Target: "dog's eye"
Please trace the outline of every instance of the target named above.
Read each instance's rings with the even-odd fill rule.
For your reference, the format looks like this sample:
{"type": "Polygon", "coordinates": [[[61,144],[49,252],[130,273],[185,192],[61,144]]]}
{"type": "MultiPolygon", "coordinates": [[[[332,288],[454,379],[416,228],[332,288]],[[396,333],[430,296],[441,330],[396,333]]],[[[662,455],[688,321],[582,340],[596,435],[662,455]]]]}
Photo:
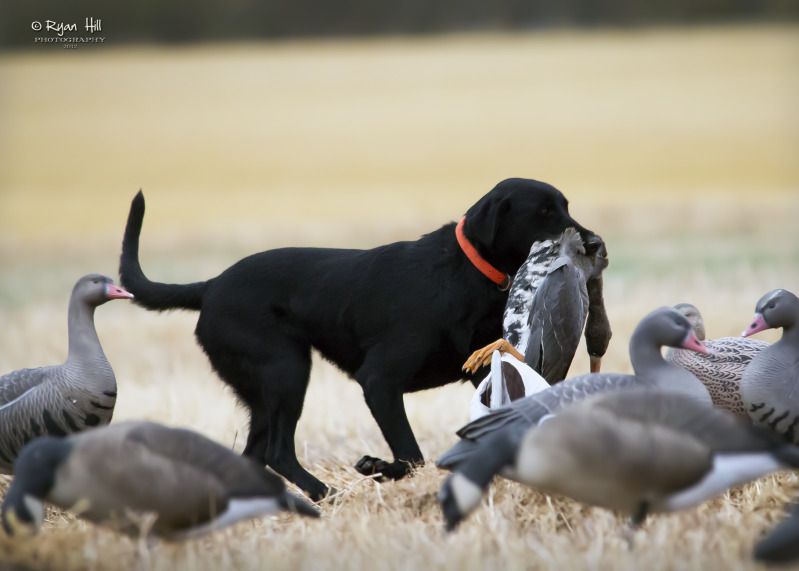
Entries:
{"type": "Polygon", "coordinates": [[[549,207],[544,207],[540,209],[540,214],[544,216],[548,216],[549,215],[551,211],[549,207]]]}

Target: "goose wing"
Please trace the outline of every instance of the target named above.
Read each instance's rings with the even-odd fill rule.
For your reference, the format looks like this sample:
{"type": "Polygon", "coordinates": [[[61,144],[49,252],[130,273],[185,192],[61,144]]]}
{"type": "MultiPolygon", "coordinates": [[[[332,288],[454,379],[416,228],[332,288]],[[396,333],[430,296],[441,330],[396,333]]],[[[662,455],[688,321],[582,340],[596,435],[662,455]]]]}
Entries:
{"type": "Polygon", "coordinates": [[[155,423],[140,423],[127,433],[126,440],[137,443],[145,447],[151,455],[167,459],[175,465],[185,465],[212,476],[223,486],[230,497],[274,496],[281,495],[285,490],[285,484],[279,476],[257,464],[250,459],[242,456],[204,436],[188,429],[166,427],[155,423]]]}
{"type": "Polygon", "coordinates": [[[31,390],[45,382],[50,377],[55,373],[55,367],[41,367],[39,368],[27,368],[14,371],[0,377],[0,410],[18,400],[31,390]]]}
{"type": "Polygon", "coordinates": [[[669,430],[683,434],[702,443],[714,452],[721,453],[767,451],[783,447],[785,443],[777,434],[744,422],[728,411],[702,403],[687,395],[660,389],[645,389],[619,392],[595,397],[589,405],[607,410],[620,418],[662,427],[669,430]]]}
{"type": "Polygon", "coordinates": [[[633,385],[637,382],[635,376],[619,374],[590,374],[573,378],[527,397],[515,401],[509,405],[471,422],[460,429],[456,435],[468,440],[479,440],[496,431],[508,427],[513,427],[524,431],[531,426],[536,425],[547,415],[554,414],[565,406],[593,394],[625,388],[633,385]]]}
{"type": "Polygon", "coordinates": [[[584,275],[573,264],[569,258],[564,256],[557,259],[551,266],[545,278],[538,288],[533,299],[529,315],[528,327],[530,332],[529,340],[524,354],[526,363],[537,371],[550,383],[558,382],[565,378],[579,344],[588,312],[589,300],[584,275]]]}

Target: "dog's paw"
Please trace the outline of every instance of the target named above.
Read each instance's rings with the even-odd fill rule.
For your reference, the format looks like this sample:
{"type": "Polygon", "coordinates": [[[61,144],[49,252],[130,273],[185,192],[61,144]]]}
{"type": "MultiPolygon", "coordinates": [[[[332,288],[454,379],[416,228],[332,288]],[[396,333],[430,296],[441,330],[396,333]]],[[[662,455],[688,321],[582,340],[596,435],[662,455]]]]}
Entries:
{"type": "Polygon", "coordinates": [[[381,474],[377,481],[382,481],[389,477],[386,473],[386,471],[391,464],[384,460],[370,456],[364,456],[355,464],[355,468],[361,475],[369,476],[377,474],[381,474]]]}

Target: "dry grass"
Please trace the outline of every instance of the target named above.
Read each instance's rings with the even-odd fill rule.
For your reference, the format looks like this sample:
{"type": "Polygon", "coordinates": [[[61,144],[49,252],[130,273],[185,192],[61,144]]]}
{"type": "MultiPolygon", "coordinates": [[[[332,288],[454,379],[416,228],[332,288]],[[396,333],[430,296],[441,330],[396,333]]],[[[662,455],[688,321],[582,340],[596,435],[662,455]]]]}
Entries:
{"type": "MultiPolygon", "coordinates": [[[[144,266],[154,278],[185,281],[211,276],[247,253],[284,244],[367,246],[415,236],[457,216],[501,177],[519,175],[551,180],[570,195],[574,216],[606,236],[611,256],[606,289],[615,336],[606,360],[608,370],[627,371],[626,339],[642,314],[658,305],[690,300],[705,311],[710,336],[735,335],[748,320],[757,297],[770,288],[799,285],[799,109],[799,48],[796,28],[738,28],[664,31],[263,45],[164,50],[130,49],[0,55],[0,356],[0,371],[58,361],[65,355],[66,299],[73,280],[89,270],[113,274],[128,201],[139,186],[146,188],[149,206],[142,244],[144,266]]],[[[121,538],[54,511],[43,534],[31,542],[0,540],[0,556],[54,569],[397,568],[493,569],[498,568],[681,569],[746,568],[753,539],[779,516],[781,504],[799,490],[794,475],[767,478],[686,513],[652,519],[638,534],[631,550],[622,539],[622,518],[499,481],[480,510],[456,534],[445,536],[434,497],[443,476],[430,465],[403,482],[380,484],[362,478],[350,467],[363,454],[389,455],[356,385],[317,358],[297,441],[302,463],[343,494],[325,506],[321,522],[283,516],[244,524],[195,543],[150,545],[121,538]]],[[[152,314],[118,301],[98,310],[97,329],[117,373],[120,397],[115,419],[146,418],[193,428],[240,449],[246,434],[246,418],[193,341],[194,314],[152,314]]],[[[410,420],[426,457],[433,458],[447,447],[465,418],[470,389],[458,384],[406,397],[410,420]]],[[[580,352],[571,371],[587,371],[587,358],[580,352]]]]}

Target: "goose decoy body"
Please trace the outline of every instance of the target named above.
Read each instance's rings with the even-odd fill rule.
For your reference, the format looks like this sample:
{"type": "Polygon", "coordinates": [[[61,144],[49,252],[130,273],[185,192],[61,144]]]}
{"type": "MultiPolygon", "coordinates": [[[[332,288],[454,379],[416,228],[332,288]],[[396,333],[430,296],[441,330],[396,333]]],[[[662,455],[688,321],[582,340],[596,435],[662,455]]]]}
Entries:
{"type": "Polygon", "coordinates": [[[745,369],[756,355],[768,346],[767,342],[739,337],[724,337],[706,341],[704,320],[698,308],[691,304],[683,303],[674,306],[691,324],[699,340],[703,341],[711,353],[703,354],[685,350],[669,348],[664,355],[667,361],[691,372],[705,385],[715,405],[730,411],[749,420],[741,395],[741,380],[745,369]]]}
{"type": "MultiPolygon", "coordinates": [[[[439,458],[436,465],[450,470],[480,451],[482,443],[488,441],[495,433],[507,431],[520,439],[529,428],[556,414],[565,406],[593,394],[639,387],[664,389],[682,392],[703,403],[711,405],[712,401],[705,387],[689,372],[666,362],[661,353],[662,346],[681,347],[701,352],[708,351],[697,338],[689,322],[673,308],[664,307],[655,310],[642,319],[636,328],[630,340],[630,354],[634,375],[610,373],[594,373],[572,378],[530,396],[515,401],[511,404],[469,423],[457,432],[461,440],[439,458]]],[[[507,476],[514,478],[512,470],[507,476]]]]}
{"type": "Polygon", "coordinates": [[[557,239],[534,243],[526,262],[521,266],[513,281],[503,319],[503,338],[473,353],[464,365],[464,370],[472,372],[494,360],[496,351],[501,355],[501,366],[492,365],[491,374],[479,385],[471,406],[470,416],[472,420],[494,408],[492,401],[504,405],[515,399],[513,385],[522,382],[524,391],[515,390],[518,396],[527,396],[565,378],[572,361],[584,328],[593,373],[597,371],[612,334],[604,305],[601,274],[608,264],[606,248],[600,237],[593,237],[586,246],[574,229],[568,229],[557,239]],[[497,389],[503,389],[500,401],[491,400],[497,389]]]}
{"type": "Polygon", "coordinates": [[[7,531],[13,533],[15,524],[39,529],[42,522],[42,502],[48,502],[65,509],[77,507],[79,517],[111,527],[123,533],[138,534],[144,514],[155,514],[155,519],[149,531],[153,535],[174,539],[184,539],[227,526],[238,521],[285,510],[317,518],[318,512],[309,503],[287,492],[283,480],[276,474],[223,446],[193,431],[165,426],[150,422],[125,422],[91,430],[64,438],[44,437],[32,441],[21,452],[15,464],[15,475],[2,506],[2,522],[7,531]]]}
{"type": "Polygon", "coordinates": [[[686,394],[662,389],[632,389],[594,396],[564,408],[558,415],[534,429],[530,429],[520,438],[507,429],[497,432],[486,442],[480,455],[474,455],[446,480],[439,495],[448,529],[452,529],[479,504],[482,494],[495,474],[511,466],[519,481],[548,493],[560,494],[585,503],[630,514],[634,524],[640,524],[648,513],[667,512],[688,508],[713,497],[732,487],[775,471],[799,467],[799,448],[784,442],[778,435],[751,425],[725,410],[700,402],[686,394]]]}
{"type": "Polygon", "coordinates": [[[794,504],[788,518],[779,523],[776,527],[757,543],[754,552],[755,559],[765,563],[788,563],[799,559],[799,504],[794,504]]]}
{"type": "Polygon", "coordinates": [[[748,336],[770,328],[783,328],[781,339],[759,352],[744,371],[741,382],[742,399],[747,412],[754,423],[766,426],[785,436],[790,442],[799,443],[799,348],[799,300],[796,295],[784,289],[777,289],[766,294],[757,302],[754,320],[741,335],[748,336]]]}
{"type": "Polygon", "coordinates": [[[73,288],[68,307],[68,357],[62,365],[17,370],[0,377],[0,472],[10,474],[14,459],[24,444],[39,435],[61,436],[110,422],[115,405],[117,388],[114,373],[104,353],[95,329],[94,314],[96,307],[114,299],[130,299],[134,296],[112,282],[111,278],[97,274],[90,274],[80,278],[73,288]]]}

